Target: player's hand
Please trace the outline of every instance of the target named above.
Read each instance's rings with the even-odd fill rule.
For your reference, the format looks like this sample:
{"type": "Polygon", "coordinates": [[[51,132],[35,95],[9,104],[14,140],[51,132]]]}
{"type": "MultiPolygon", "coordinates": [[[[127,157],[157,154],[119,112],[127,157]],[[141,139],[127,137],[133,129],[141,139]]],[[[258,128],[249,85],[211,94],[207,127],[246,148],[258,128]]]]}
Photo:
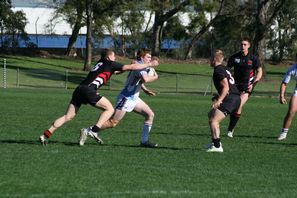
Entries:
{"type": "Polygon", "coordinates": [[[280,103],[283,104],[287,104],[286,98],[281,96],[280,97],[280,103]]]}
{"type": "Polygon", "coordinates": [[[152,91],[153,90],[145,89],[147,90],[143,90],[147,95],[152,96],[156,96],[156,92],[152,91]]]}
{"type": "Polygon", "coordinates": [[[248,92],[251,93],[253,91],[254,85],[255,84],[250,84],[248,87],[248,92]]]}
{"type": "Polygon", "coordinates": [[[159,65],[159,62],[156,60],[152,60],[150,63],[151,68],[152,67],[155,67],[159,65]]]}
{"type": "Polygon", "coordinates": [[[216,109],[219,108],[222,102],[221,100],[215,100],[213,103],[212,108],[216,109]]]}

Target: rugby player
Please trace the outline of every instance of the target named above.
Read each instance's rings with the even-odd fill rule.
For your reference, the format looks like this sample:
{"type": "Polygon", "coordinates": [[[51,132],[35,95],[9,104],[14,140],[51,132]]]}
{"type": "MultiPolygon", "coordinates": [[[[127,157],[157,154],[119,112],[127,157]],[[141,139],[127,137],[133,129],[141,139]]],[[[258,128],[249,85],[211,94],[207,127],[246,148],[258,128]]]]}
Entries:
{"type": "Polygon", "coordinates": [[[231,115],[237,111],[240,105],[240,93],[236,87],[234,79],[230,71],[222,64],[224,59],[224,53],[220,50],[216,50],[216,51],[211,58],[210,63],[211,66],[214,67],[213,77],[213,81],[218,93],[213,99],[212,109],[210,111],[208,115],[209,119],[209,123],[212,137],[212,142],[208,146],[206,152],[223,152],[223,148],[220,139],[220,122],[229,114],[231,115]]]}
{"type": "Polygon", "coordinates": [[[247,38],[243,38],[241,41],[241,51],[231,56],[228,61],[227,67],[233,68],[233,74],[235,81],[237,87],[240,92],[241,102],[240,106],[237,112],[230,116],[230,120],[228,128],[227,136],[233,138],[234,129],[239,119],[240,119],[243,107],[248,100],[254,88],[259,81],[262,77],[262,68],[259,59],[255,56],[249,53],[250,44],[250,40],[247,38]]]}
{"type": "Polygon", "coordinates": [[[297,110],[297,63],[295,63],[289,68],[284,77],[280,87],[280,91],[279,100],[281,104],[287,104],[287,100],[286,100],[285,96],[287,85],[290,81],[291,77],[292,77],[296,80],[296,84],[295,89],[290,99],[289,106],[287,113],[283,121],[283,125],[278,137],[278,140],[285,140],[287,136],[291,123],[294,117],[297,110]]]}
{"type": "MultiPolygon", "coordinates": [[[[158,76],[156,72],[152,76],[147,74],[151,68],[146,68],[141,70],[131,71],[128,75],[127,80],[125,86],[118,96],[114,115],[107,121],[101,126],[100,130],[117,126],[124,117],[127,112],[132,112],[132,111],[141,115],[144,117],[144,122],[142,132],[142,136],[140,146],[154,148],[159,145],[150,141],[149,140],[149,134],[153,124],[154,113],[147,103],[139,97],[141,88],[146,94],[151,96],[155,96],[155,93],[144,86],[144,83],[152,82],[158,79],[158,76]]],[[[83,146],[88,136],[95,138],[99,137],[98,132],[100,131],[93,131],[91,127],[82,129],[80,139],[80,145],[83,146]]],[[[145,49],[140,49],[138,52],[138,58],[137,63],[142,64],[147,64],[151,61],[152,57],[149,50],[145,49]]]]}
{"type": "MultiPolygon", "coordinates": [[[[95,125],[92,126],[92,131],[97,132],[99,131],[102,124],[106,122],[114,113],[114,109],[112,105],[109,100],[105,97],[99,94],[97,91],[102,85],[106,84],[114,72],[118,71],[135,70],[143,69],[149,67],[154,67],[158,65],[158,61],[155,60],[148,63],[141,64],[137,63],[136,64],[124,65],[115,61],[116,59],[115,52],[110,49],[104,49],[101,54],[101,58],[96,64],[86,77],[73,92],[72,98],[69,104],[66,114],[56,119],[50,127],[38,138],[42,144],[47,144],[49,139],[54,132],[64,124],[74,118],[82,104],[89,104],[99,109],[103,110],[97,121],[95,125]]],[[[98,136],[97,140],[100,142],[100,138],[98,136]]]]}

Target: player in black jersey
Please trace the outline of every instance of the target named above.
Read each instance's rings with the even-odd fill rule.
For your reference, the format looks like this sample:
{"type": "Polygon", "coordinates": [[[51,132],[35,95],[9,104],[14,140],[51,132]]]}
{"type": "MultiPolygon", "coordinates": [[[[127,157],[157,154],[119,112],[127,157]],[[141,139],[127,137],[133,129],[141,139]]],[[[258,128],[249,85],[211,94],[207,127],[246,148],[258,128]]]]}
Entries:
{"type": "Polygon", "coordinates": [[[210,65],[214,68],[213,77],[213,81],[218,93],[217,92],[217,97],[213,98],[212,108],[208,115],[212,138],[212,142],[208,147],[206,151],[209,152],[223,152],[222,145],[220,141],[220,122],[229,114],[233,114],[238,110],[240,103],[240,95],[238,90],[236,87],[234,79],[231,73],[228,68],[221,64],[223,63],[224,57],[222,50],[216,50],[210,61],[210,65]]]}
{"type": "Polygon", "coordinates": [[[235,114],[230,116],[230,123],[229,123],[227,136],[232,138],[233,136],[234,129],[237,123],[240,118],[243,107],[248,100],[256,84],[258,83],[262,76],[262,68],[259,59],[255,56],[250,54],[249,51],[250,46],[250,42],[248,38],[243,38],[241,41],[241,51],[231,56],[228,61],[227,67],[233,68],[234,73],[234,77],[236,85],[241,95],[241,102],[240,106],[238,110],[235,114]]]}
{"type": "MultiPolygon", "coordinates": [[[[124,65],[115,61],[116,57],[114,51],[110,49],[104,49],[101,54],[101,58],[96,64],[86,77],[73,92],[72,98],[68,107],[66,114],[56,119],[50,127],[41,135],[39,139],[42,144],[47,144],[48,140],[53,133],[65,123],[73,119],[76,115],[78,111],[82,104],[89,104],[103,111],[99,117],[97,123],[92,127],[92,131],[97,132],[99,131],[101,126],[105,122],[111,117],[114,112],[113,106],[110,102],[106,97],[100,95],[97,91],[102,85],[107,83],[107,82],[114,73],[118,71],[135,70],[143,69],[147,67],[154,67],[160,64],[156,60],[149,63],[143,64],[137,64],[124,65]]],[[[100,142],[102,141],[99,136],[94,138],[100,142]]]]}

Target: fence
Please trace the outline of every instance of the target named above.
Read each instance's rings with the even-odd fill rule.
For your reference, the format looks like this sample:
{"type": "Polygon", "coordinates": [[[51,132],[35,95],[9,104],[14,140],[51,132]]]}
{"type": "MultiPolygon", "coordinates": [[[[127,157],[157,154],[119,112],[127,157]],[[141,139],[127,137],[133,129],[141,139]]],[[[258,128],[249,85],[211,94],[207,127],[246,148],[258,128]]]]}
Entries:
{"type": "MultiPolygon", "coordinates": [[[[84,79],[87,74],[86,72],[69,70],[62,71],[39,69],[11,68],[7,68],[4,60],[3,67],[0,68],[0,72],[2,77],[0,87],[7,88],[17,87],[18,88],[50,88],[73,89],[84,79]]],[[[169,73],[158,71],[159,79],[156,81],[148,84],[149,88],[162,93],[200,93],[204,95],[210,94],[215,91],[213,87],[212,77],[207,75],[191,74],[183,74],[169,73]]],[[[254,95],[260,95],[264,94],[274,96],[278,96],[279,87],[282,77],[281,75],[267,75],[257,86],[254,92],[254,95]]],[[[106,86],[103,86],[102,89],[116,90],[120,90],[123,88],[128,72],[126,72],[120,75],[114,75],[106,86]]],[[[293,90],[294,86],[292,82],[287,91],[293,90]]]]}

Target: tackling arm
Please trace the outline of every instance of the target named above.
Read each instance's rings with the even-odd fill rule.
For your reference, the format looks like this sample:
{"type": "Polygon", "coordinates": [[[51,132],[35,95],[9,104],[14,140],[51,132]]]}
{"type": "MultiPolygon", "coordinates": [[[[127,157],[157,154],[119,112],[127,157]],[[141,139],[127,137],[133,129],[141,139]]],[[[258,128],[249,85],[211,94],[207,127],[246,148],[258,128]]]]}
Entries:
{"type": "Polygon", "coordinates": [[[141,64],[135,63],[128,65],[124,65],[122,68],[123,71],[130,70],[139,70],[144,69],[148,67],[155,67],[159,65],[158,61],[154,60],[155,61],[152,61],[148,63],[141,64]]]}

